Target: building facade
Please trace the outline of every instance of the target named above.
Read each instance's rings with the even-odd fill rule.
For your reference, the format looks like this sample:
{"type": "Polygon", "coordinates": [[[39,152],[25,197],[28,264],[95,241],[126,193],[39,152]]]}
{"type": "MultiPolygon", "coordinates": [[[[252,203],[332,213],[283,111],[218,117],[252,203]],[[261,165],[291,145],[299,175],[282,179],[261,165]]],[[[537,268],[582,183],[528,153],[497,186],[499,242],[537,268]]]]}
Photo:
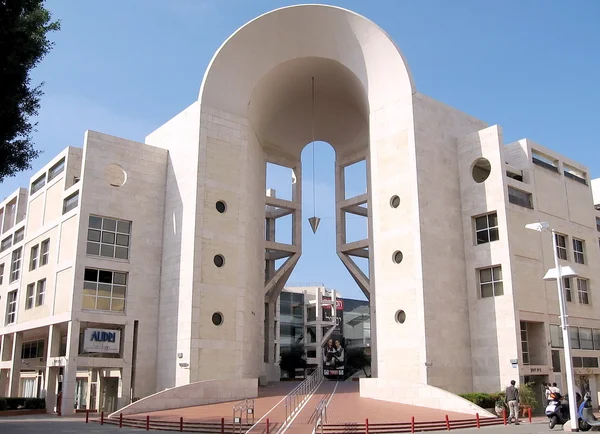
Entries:
{"type": "MultiPolygon", "coordinates": [[[[436,406],[427,398],[440,392],[497,391],[511,380],[530,381],[561,380],[564,371],[558,325],[558,307],[556,286],[541,279],[553,265],[551,239],[524,229],[527,222],[548,221],[560,234],[558,242],[562,263],[572,265],[580,276],[568,281],[569,315],[577,374],[596,396],[600,379],[600,313],[594,306],[600,299],[599,194],[585,166],[525,139],[504,145],[501,130],[418,92],[403,56],[385,32],[364,17],[334,6],[304,5],[280,9],[261,16],[239,29],[219,48],[205,74],[198,99],[139,143],[88,130],[81,149],[69,147],[32,178],[28,189],[20,189],[1,203],[0,310],[5,314],[1,334],[0,391],[10,396],[39,393],[53,410],[60,393],[64,415],[79,407],[111,410],[157,391],[209,379],[278,379],[276,305],[281,292],[302,253],[302,182],[301,151],[314,135],[335,147],[337,254],[369,301],[369,335],[374,381],[361,381],[361,395],[436,406]],[[265,191],[267,161],[293,169],[292,198],[287,201],[265,191]],[[346,198],[344,168],[364,159],[367,167],[367,193],[346,198]],[[368,239],[348,242],[344,220],[349,213],[368,219],[368,239]],[[273,236],[276,219],[292,215],[291,244],[277,242],[273,236]],[[356,257],[370,259],[368,276],[353,262],[356,257]]],[[[461,403],[446,395],[440,401],[450,409],[461,403]]]]}

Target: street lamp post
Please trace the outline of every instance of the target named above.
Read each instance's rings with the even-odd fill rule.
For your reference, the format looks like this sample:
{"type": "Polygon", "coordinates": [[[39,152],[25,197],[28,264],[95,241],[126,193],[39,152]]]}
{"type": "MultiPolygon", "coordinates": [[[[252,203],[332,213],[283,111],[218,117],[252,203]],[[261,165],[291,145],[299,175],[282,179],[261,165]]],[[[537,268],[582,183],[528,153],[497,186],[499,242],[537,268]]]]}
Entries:
{"type": "Polygon", "coordinates": [[[551,232],[552,238],[553,254],[555,266],[555,274],[552,269],[544,276],[544,280],[554,280],[556,277],[557,284],[561,326],[563,339],[567,385],[567,390],[569,401],[569,407],[571,427],[571,431],[579,431],[576,396],[572,363],[571,350],[566,302],[563,286],[563,278],[568,277],[573,277],[578,275],[569,267],[564,267],[566,273],[563,273],[563,269],[561,268],[557,249],[556,234],[547,222],[541,222],[526,225],[527,229],[535,230],[539,232],[547,231],[551,232]]]}

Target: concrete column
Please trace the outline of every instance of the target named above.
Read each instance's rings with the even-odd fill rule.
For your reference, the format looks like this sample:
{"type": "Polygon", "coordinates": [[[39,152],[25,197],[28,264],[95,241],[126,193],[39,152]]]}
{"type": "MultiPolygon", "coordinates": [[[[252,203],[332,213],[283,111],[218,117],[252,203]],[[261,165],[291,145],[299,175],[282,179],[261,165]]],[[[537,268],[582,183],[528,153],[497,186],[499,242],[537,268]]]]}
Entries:
{"type": "Polygon", "coordinates": [[[48,334],[46,360],[45,381],[43,395],[46,399],[46,409],[48,413],[54,413],[56,405],[57,376],[58,368],[52,366],[52,358],[59,356],[60,350],[60,328],[58,324],[54,324],[49,326],[48,334]]]}
{"type": "Polygon", "coordinates": [[[74,408],[75,404],[76,379],[78,356],[79,337],[80,325],[79,321],[73,321],[73,320],[68,323],[66,358],[66,365],[64,368],[62,387],[62,398],[61,411],[63,416],[73,415],[75,412],[74,408]]]}
{"type": "Polygon", "coordinates": [[[0,369],[0,396],[6,396],[8,395],[7,390],[8,386],[8,382],[9,370],[4,369],[0,369]]]}
{"type": "Polygon", "coordinates": [[[10,374],[8,388],[8,397],[18,397],[19,391],[20,374],[21,366],[22,335],[19,331],[13,334],[12,343],[12,353],[10,374]]]}
{"type": "Polygon", "coordinates": [[[268,302],[270,303],[265,303],[266,307],[267,323],[265,329],[265,339],[267,342],[266,348],[267,354],[267,363],[272,364],[277,363],[275,351],[275,335],[276,331],[274,325],[275,325],[276,307],[276,302],[268,302]]]}
{"type": "Polygon", "coordinates": [[[5,334],[0,337],[1,341],[0,356],[0,361],[9,361],[11,360],[12,352],[12,334],[5,334]]]}
{"type": "Polygon", "coordinates": [[[117,399],[117,408],[119,409],[131,403],[131,379],[132,361],[133,338],[134,328],[133,324],[127,324],[124,329],[123,334],[123,346],[121,354],[124,362],[124,366],[121,370],[121,377],[117,399]]]}

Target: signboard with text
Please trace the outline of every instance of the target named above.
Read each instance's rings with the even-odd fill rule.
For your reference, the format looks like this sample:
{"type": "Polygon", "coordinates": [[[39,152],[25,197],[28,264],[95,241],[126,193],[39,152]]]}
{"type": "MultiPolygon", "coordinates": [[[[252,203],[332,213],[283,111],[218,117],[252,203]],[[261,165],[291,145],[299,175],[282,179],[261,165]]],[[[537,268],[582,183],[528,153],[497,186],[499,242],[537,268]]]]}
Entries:
{"type": "Polygon", "coordinates": [[[83,343],[83,351],[89,353],[105,353],[118,354],[120,351],[120,330],[106,329],[88,328],[84,330],[83,343]]]}

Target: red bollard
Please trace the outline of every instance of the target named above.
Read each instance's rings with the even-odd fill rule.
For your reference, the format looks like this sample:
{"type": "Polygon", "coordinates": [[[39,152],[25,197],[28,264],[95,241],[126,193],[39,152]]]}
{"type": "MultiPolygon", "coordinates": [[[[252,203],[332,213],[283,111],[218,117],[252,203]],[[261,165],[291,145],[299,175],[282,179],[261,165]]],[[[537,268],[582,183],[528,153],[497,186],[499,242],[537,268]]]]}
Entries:
{"type": "Polygon", "coordinates": [[[122,428],[123,424],[123,413],[120,413],[119,416],[119,428],[122,428]]]}
{"type": "Polygon", "coordinates": [[[479,415],[480,414],[476,413],[476,427],[479,428],[480,428],[480,420],[479,415]]]}
{"type": "Polygon", "coordinates": [[[415,433],[415,419],[413,415],[411,418],[411,433],[415,433]]]}
{"type": "Polygon", "coordinates": [[[84,423],[89,423],[89,410],[86,410],[86,422],[84,423]]]}
{"type": "Polygon", "coordinates": [[[445,415],[446,427],[449,432],[450,430],[450,424],[448,415],[445,415]]]}
{"type": "Polygon", "coordinates": [[[183,432],[183,417],[180,417],[180,432],[183,432]]]}
{"type": "Polygon", "coordinates": [[[146,417],[146,430],[149,431],[150,425],[150,417],[148,414],[146,417]]]}
{"type": "Polygon", "coordinates": [[[266,434],[269,434],[270,430],[270,421],[268,417],[266,420],[266,434]]]}
{"type": "Polygon", "coordinates": [[[225,428],[225,421],[224,423],[225,419],[223,418],[221,418],[221,434],[224,434],[225,428]]]}
{"type": "Polygon", "coordinates": [[[104,423],[104,411],[101,412],[100,424],[103,425],[104,423]]]}
{"type": "Polygon", "coordinates": [[[368,434],[369,434],[369,428],[368,419],[369,418],[365,419],[365,433],[368,434]]]}
{"type": "Polygon", "coordinates": [[[504,425],[507,425],[507,420],[506,409],[503,409],[503,414],[502,412],[503,417],[503,421],[504,425]]]}
{"type": "Polygon", "coordinates": [[[532,411],[531,407],[529,408],[528,409],[528,420],[530,424],[532,421],[532,411]]]}

